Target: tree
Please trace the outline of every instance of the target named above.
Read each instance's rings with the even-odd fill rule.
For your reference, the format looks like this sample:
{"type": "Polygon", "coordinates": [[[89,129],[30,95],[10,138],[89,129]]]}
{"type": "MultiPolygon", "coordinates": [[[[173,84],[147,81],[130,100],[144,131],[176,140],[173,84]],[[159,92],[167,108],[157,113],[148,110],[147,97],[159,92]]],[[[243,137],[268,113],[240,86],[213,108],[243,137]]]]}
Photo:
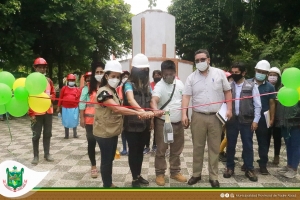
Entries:
{"type": "MultiPolygon", "coordinates": [[[[58,77],[60,87],[62,87],[62,79],[68,72],[79,70],[84,72],[88,70],[92,59],[97,60],[101,60],[108,59],[110,54],[114,53],[117,57],[127,53],[131,47],[131,15],[129,11],[131,7],[122,0],[108,0],[104,1],[94,0],[33,0],[19,0],[20,4],[19,13],[11,15],[13,29],[12,34],[17,35],[17,30],[20,30],[21,37],[27,37],[25,48],[22,52],[30,52],[32,56],[28,56],[31,62],[18,61],[18,64],[31,65],[34,57],[41,56],[47,60],[49,67],[49,73],[50,77],[58,77]],[[58,71],[58,76],[52,74],[53,71],[58,71]]],[[[16,53],[5,49],[5,54],[16,58],[16,53]]],[[[4,62],[10,63],[12,59],[8,57],[4,62]]],[[[4,30],[9,30],[7,25],[4,30]]],[[[12,45],[12,40],[7,46],[12,45]]],[[[1,50],[4,49],[1,44],[1,50]]],[[[9,37],[7,34],[5,38],[9,37]]]]}

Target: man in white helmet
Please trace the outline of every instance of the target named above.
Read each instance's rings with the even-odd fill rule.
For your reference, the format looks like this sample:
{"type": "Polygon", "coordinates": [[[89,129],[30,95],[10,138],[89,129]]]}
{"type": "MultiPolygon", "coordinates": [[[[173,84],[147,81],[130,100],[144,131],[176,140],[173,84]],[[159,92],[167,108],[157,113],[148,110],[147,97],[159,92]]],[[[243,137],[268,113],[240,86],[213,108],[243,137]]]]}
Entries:
{"type": "MultiPolygon", "coordinates": [[[[266,80],[268,74],[270,69],[270,63],[265,60],[261,60],[256,64],[255,71],[255,77],[249,81],[253,81],[258,87],[259,93],[264,96],[259,97],[261,98],[262,109],[261,112],[261,117],[258,124],[258,127],[255,132],[256,133],[259,149],[258,147],[259,155],[260,159],[258,161],[260,169],[260,173],[263,175],[268,175],[269,173],[266,167],[268,162],[269,143],[268,134],[268,129],[265,117],[264,112],[269,111],[270,115],[270,126],[272,126],[274,122],[275,112],[275,103],[276,95],[274,94],[263,95],[263,94],[276,92],[274,86],[266,80]]],[[[245,169],[243,164],[242,171],[245,169]]],[[[247,156],[246,154],[241,156],[247,156]]]]}

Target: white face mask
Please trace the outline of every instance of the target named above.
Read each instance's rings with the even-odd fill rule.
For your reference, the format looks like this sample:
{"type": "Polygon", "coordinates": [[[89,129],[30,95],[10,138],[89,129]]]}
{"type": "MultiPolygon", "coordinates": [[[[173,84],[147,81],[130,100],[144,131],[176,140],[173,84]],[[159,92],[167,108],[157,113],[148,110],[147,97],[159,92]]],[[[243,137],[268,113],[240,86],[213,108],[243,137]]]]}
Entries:
{"type": "Polygon", "coordinates": [[[122,83],[124,83],[129,79],[127,78],[123,78],[122,81],[122,83]]]}
{"type": "Polygon", "coordinates": [[[75,84],[75,82],[68,82],[69,86],[74,86],[75,84]]]}
{"type": "Polygon", "coordinates": [[[205,71],[208,67],[208,65],[206,61],[202,62],[200,62],[196,64],[196,68],[201,71],[205,71]]]}
{"type": "Polygon", "coordinates": [[[108,79],[108,83],[112,88],[116,88],[118,85],[120,81],[118,78],[111,78],[113,79],[108,79]]]}
{"type": "Polygon", "coordinates": [[[99,82],[101,82],[103,75],[95,75],[95,79],[99,82]]]}

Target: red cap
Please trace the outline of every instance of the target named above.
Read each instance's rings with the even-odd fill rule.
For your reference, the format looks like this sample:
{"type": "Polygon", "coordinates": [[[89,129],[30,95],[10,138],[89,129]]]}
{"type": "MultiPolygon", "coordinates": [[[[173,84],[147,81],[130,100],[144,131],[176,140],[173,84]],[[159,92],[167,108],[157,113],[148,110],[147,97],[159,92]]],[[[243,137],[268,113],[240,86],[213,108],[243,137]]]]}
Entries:
{"type": "Polygon", "coordinates": [[[87,76],[91,76],[92,74],[92,72],[86,72],[84,76],[86,77],[87,76]]]}
{"type": "Polygon", "coordinates": [[[36,59],[35,60],[33,65],[47,65],[47,64],[46,60],[40,57],[36,59]]]}
{"type": "Polygon", "coordinates": [[[67,80],[76,80],[76,78],[73,74],[69,74],[67,77],[67,80]]]}

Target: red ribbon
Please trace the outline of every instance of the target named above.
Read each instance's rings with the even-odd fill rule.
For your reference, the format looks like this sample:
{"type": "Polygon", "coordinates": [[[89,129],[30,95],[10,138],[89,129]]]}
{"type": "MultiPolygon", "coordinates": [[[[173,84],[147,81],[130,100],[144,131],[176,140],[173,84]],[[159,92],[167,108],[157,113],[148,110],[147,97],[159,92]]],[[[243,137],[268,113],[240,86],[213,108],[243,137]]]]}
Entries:
{"type": "MultiPolygon", "coordinates": [[[[145,108],[129,106],[125,106],[116,104],[109,104],[94,102],[79,101],[71,100],[66,100],[58,98],[50,98],[43,97],[31,96],[29,97],[34,98],[51,99],[52,101],[55,100],[66,101],[76,103],[96,104],[103,106],[110,107],[114,106],[119,107],[129,108],[136,109],[134,108],[139,109],[150,110],[154,110],[156,109],[149,108],[145,108]]],[[[271,92],[269,93],[262,94],[251,96],[246,96],[242,98],[238,98],[227,100],[216,102],[214,102],[206,104],[200,104],[193,106],[186,107],[175,109],[172,110],[181,110],[190,108],[194,108],[199,107],[212,105],[217,104],[221,104],[227,102],[238,100],[242,100],[260,96],[264,96],[272,94],[276,94],[279,92],[271,92]]]]}

